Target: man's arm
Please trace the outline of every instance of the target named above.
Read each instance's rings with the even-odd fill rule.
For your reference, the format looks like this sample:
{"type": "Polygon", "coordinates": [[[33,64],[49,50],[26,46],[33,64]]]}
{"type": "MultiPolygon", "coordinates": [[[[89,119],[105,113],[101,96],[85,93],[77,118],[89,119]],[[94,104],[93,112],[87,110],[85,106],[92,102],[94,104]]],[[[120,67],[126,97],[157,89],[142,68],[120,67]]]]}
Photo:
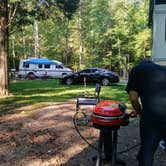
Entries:
{"type": "Polygon", "coordinates": [[[137,114],[140,114],[141,110],[141,104],[139,102],[139,97],[137,92],[133,90],[130,90],[129,93],[129,98],[131,103],[137,114]]]}

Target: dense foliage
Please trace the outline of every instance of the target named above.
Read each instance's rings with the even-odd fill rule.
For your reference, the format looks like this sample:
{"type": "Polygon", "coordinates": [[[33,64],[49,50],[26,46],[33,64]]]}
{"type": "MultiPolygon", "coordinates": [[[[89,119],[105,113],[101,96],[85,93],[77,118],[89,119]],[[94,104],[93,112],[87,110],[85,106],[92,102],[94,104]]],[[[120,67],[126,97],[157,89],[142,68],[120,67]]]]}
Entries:
{"type": "Polygon", "coordinates": [[[145,0],[138,1],[124,0],[80,0],[66,1],[54,0],[46,0],[39,4],[34,4],[31,0],[26,1],[20,1],[18,4],[16,15],[10,30],[9,51],[10,49],[9,60],[9,68],[14,68],[18,69],[18,62],[20,58],[34,57],[34,26],[35,12],[38,11],[39,30],[40,56],[60,60],[66,65],[76,70],[85,67],[99,67],[108,68],[118,72],[122,75],[126,76],[131,67],[141,58],[145,56],[149,56],[151,53],[151,33],[147,26],[148,24],[148,2],[145,0]]]}

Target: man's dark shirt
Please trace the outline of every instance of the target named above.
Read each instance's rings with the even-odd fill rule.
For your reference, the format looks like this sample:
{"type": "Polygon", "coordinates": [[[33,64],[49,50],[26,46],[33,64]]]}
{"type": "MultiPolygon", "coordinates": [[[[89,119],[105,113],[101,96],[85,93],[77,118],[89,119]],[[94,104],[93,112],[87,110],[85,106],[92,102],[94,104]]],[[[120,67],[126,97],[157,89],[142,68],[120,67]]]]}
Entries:
{"type": "Polygon", "coordinates": [[[166,4],[165,0],[155,0],[155,4],[159,5],[162,4],[166,4]]]}
{"type": "Polygon", "coordinates": [[[166,129],[166,68],[153,63],[144,63],[146,64],[141,64],[133,68],[129,76],[129,80],[127,85],[126,90],[129,93],[130,90],[133,90],[137,92],[141,100],[142,105],[143,109],[141,115],[142,120],[143,119],[144,123],[153,126],[157,129],[164,128],[166,129]]]}

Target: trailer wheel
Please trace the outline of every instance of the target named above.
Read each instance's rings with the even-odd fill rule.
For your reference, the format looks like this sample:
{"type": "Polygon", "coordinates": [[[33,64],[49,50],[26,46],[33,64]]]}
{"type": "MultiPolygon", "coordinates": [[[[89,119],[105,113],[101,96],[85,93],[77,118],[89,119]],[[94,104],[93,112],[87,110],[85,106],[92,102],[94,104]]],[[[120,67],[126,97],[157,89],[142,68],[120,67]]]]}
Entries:
{"type": "Polygon", "coordinates": [[[34,80],[35,78],[35,77],[34,73],[29,73],[28,76],[28,80],[34,80]]]}

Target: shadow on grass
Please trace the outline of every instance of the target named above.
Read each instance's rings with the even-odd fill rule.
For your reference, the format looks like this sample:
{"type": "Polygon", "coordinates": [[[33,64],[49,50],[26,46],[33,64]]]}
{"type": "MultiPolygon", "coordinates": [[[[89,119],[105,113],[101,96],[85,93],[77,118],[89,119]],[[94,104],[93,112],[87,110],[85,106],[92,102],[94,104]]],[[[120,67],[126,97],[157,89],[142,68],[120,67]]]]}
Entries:
{"type": "MultiPolygon", "coordinates": [[[[0,116],[14,113],[19,112],[21,107],[31,106],[31,109],[36,108],[40,108],[44,106],[47,106],[52,103],[59,102],[63,102],[70,99],[76,99],[76,97],[84,91],[85,91],[85,88],[83,85],[73,85],[69,86],[60,84],[58,80],[26,80],[22,81],[12,82],[10,84],[10,92],[12,96],[6,98],[2,98],[0,101],[0,116]]],[[[128,102],[127,95],[125,91],[124,90],[125,87],[121,85],[118,85],[114,86],[102,86],[101,93],[101,98],[106,99],[112,99],[121,101],[125,103],[128,102]]],[[[95,85],[88,85],[86,88],[89,92],[93,92],[95,87],[95,85]]]]}

